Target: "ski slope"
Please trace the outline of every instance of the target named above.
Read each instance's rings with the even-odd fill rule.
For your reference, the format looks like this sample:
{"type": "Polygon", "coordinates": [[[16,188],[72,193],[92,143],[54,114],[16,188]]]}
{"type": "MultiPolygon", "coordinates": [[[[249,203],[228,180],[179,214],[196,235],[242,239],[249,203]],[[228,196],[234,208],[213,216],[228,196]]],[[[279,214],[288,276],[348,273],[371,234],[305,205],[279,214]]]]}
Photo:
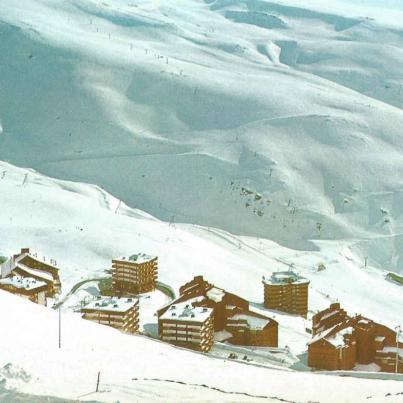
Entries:
{"type": "MultiPolygon", "coordinates": [[[[262,275],[268,276],[272,270],[285,269],[292,265],[303,275],[311,280],[309,310],[311,314],[338,299],[350,313],[359,312],[392,327],[401,324],[402,288],[384,278],[384,272],[372,267],[363,267],[350,242],[330,241],[317,243],[317,251],[304,252],[287,248],[266,239],[237,236],[219,229],[186,224],[172,224],[159,220],[140,210],[128,207],[97,186],[52,179],[36,172],[1,162],[0,172],[7,172],[0,180],[1,198],[0,231],[0,255],[12,255],[20,247],[30,246],[40,256],[56,259],[62,283],[63,298],[78,281],[106,276],[104,270],[110,268],[112,258],[140,251],[159,255],[159,280],[170,285],[178,292],[178,287],[199,273],[215,284],[249,299],[256,308],[279,321],[279,347],[289,346],[293,355],[304,352],[310,336],[304,330],[310,323],[302,318],[264,309],[262,305],[263,296],[262,275]],[[317,273],[316,268],[321,261],[327,269],[317,273]]],[[[57,348],[57,312],[36,305],[1,291],[2,328],[7,330],[0,339],[0,377],[6,380],[5,386],[25,393],[110,402],[155,401],[258,401],[260,395],[295,402],[316,402],[333,403],[366,401],[369,395],[377,402],[392,401],[385,395],[401,393],[401,382],[348,378],[296,372],[281,368],[263,368],[206,357],[139,336],[128,336],[109,328],[82,320],[68,303],[62,308],[62,351],[57,348]],[[93,394],[98,371],[102,372],[101,393],[93,394]],[[285,387],[291,383],[305,388],[285,387]]],[[[151,306],[139,301],[143,308],[142,324],[152,321],[151,306]]],[[[83,289],[77,296],[86,297],[83,289]]],[[[167,302],[161,298],[159,305],[167,302]]]]}
{"type": "Polygon", "coordinates": [[[365,257],[377,268],[402,271],[403,139],[401,132],[403,121],[403,33],[401,11],[359,6],[338,1],[329,5],[313,0],[307,2],[250,0],[173,0],[169,2],[71,0],[62,2],[49,0],[3,0],[0,4],[0,158],[13,164],[32,168],[54,177],[97,184],[131,207],[139,208],[161,219],[220,228],[237,234],[269,238],[288,247],[309,250],[318,249],[314,240],[355,240],[355,254],[365,257]]]}

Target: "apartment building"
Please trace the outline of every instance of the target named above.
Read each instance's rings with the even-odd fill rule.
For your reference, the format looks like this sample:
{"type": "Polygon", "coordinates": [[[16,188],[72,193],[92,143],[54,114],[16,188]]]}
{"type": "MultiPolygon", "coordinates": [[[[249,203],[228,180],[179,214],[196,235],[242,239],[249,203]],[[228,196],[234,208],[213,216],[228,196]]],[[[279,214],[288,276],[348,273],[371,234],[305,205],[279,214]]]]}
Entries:
{"type": "Polygon", "coordinates": [[[282,311],[307,317],[308,307],[308,298],[309,280],[299,275],[292,271],[284,271],[280,272],[273,272],[270,278],[263,277],[264,291],[264,305],[268,308],[282,311]]]}
{"type": "Polygon", "coordinates": [[[206,307],[196,307],[193,305],[194,299],[188,301],[171,304],[167,310],[159,316],[158,324],[159,328],[160,339],[169,343],[179,346],[204,352],[208,352],[212,347],[214,339],[214,328],[213,309],[206,307]]]}
{"type": "Polygon", "coordinates": [[[106,297],[98,297],[81,308],[82,318],[101,324],[113,327],[127,333],[137,333],[139,330],[139,303],[138,299],[134,298],[106,297]]]}
{"type": "Polygon", "coordinates": [[[38,304],[46,306],[46,294],[48,287],[46,283],[29,277],[23,277],[16,275],[8,275],[10,276],[0,279],[0,290],[4,290],[19,296],[27,299],[38,304]]]}
{"type": "Polygon", "coordinates": [[[215,330],[222,330],[226,325],[228,316],[231,315],[233,307],[242,310],[249,310],[249,302],[246,300],[234,294],[228,292],[221,288],[215,286],[207,281],[201,276],[195,276],[191,281],[183,285],[179,290],[180,296],[177,300],[186,300],[193,297],[202,297],[195,303],[199,306],[209,307],[214,309],[214,326],[215,330]]]}
{"type": "Polygon", "coordinates": [[[347,320],[318,334],[308,343],[308,366],[316,369],[333,370],[351,370],[356,365],[357,347],[356,332],[349,320],[347,320]]]}
{"type": "Polygon", "coordinates": [[[278,323],[272,319],[253,311],[234,309],[233,314],[228,316],[225,331],[231,335],[228,339],[229,342],[236,345],[251,346],[265,346],[278,347],[278,323]]]}
{"type": "Polygon", "coordinates": [[[375,363],[382,372],[403,372],[403,343],[398,340],[398,334],[388,327],[360,315],[350,317],[337,303],[313,316],[313,338],[308,345],[308,365],[317,369],[340,370],[351,370],[357,364],[364,365],[375,363]]]}
{"type": "Polygon", "coordinates": [[[157,278],[158,274],[158,257],[140,253],[129,256],[128,258],[124,257],[112,260],[112,291],[118,295],[128,295],[144,293],[152,291],[156,289],[157,278]]]}
{"type": "Polygon", "coordinates": [[[61,284],[59,276],[59,270],[56,266],[56,262],[52,259],[47,260],[46,257],[40,257],[35,253],[31,253],[30,248],[23,248],[19,253],[9,258],[6,262],[1,265],[1,277],[5,278],[11,275],[27,278],[31,278],[37,281],[46,283],[46,297],[52,297],[61,292],[61,284]]]}
{"type": "Polygon", "coordinates": [[[208,308],[212,310],[214,331],[219,337],[219,340],[241,345],[270,346],[278,346],[278,323],[272,319],[251,310],[248,301],[236,295],[217,287],[205,280],[200,276],[196,276],[193,280],[180,287],[180,295],[174,302],[158,311],[159,318],[169,310],[171,306],[183,303],[193,308],[208,308]],[[225,334],[225,338],[221,337],[225,334]]]}

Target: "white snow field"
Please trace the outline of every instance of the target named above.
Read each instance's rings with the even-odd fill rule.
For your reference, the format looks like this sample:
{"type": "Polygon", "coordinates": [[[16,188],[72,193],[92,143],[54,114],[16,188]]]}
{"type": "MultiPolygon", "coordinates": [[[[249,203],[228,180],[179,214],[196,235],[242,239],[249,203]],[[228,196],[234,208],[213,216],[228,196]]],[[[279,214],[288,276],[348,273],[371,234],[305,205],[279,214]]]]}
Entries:
{"type": "Polygon", "coordinates": [[[58,312],[35,305],[13,295],[0,291],[0,307],[2,314],[2,326],[7,326],[7,338],[2,337],[0,343],[0,362],[7,370],[0,370],[0,377],[6,380],[6,386],[14,387],[23,392],[56,395],[66,398],[110,402],[242,402],[326,402],[333,403],[348,402],[355,403],[367,401],[371,395],[373,402],[396,401],[403,390],[401,382],[392,381],[368,380],[265,369],[218,359],[213,359],[139,336],[126,335],[108,327],[82,320],[71,314],[63,314],[62,319],[62,348],[58,350],[58,312]],[[99,393],[94,393],[99,370],[101,372],[99,393]],[[10,339],[16,348],[10,349],[10,339]]]}
{"type": "MultiPolygon", "coordinates": [[[[108,402],[168,402],[251,401],[343,403],[403,401],[403,383],[394,380],[360,379],[239,363],[179,349],[142,336],[128,336],[110,328],[84,321],[73,310],[96,289],[95,279],[106,276],[113,257],[139,252],[159,255],[159,280],[175,289],[199,273],[213,283],[250,300],[254,308],[279,321],[279,346],[297,355],[307,350],[309,320],[264,309],[262,276],[292,266],[311,281],[309,315],[337,300],[352,314],[358,312],[391,327],[402,324],[403,288],[385,278],[388,271],[403,272],[403,8],[399,1],[347,0],[332,1],[266,0],[0,0],[0,255],[9,256],[24,246],[58,262],[62,283],[62,350],[57,349],[57,313],[0,291],[0,402],[22,401],[20,393],[41,396],[108,402]],[[100,393],[94,393],[98,370],[102,372],[100,393]],[[73,296],[68,295],[74,284],[88,280],[73,296]],[[327,270],[316,271],[321,262],[327,270]]],[[[140,299],[142,329],[154,323],[153,310],[168,301],[163,293],[140,299]]]]}
{"type": "Polygon", "coordinates": [[[168,2],[137,0],[65,0],[1,0],[0,5],[0,158],[20,166],[30,167],[53,177],[98,184],[132,207],[140,208],[161,219],[212,226],[238,234],[270,238],[286,246],[304,250],[317,248],[312,239],[337,240],[354,239],[356,252],[379,268],[402,271],[403,231],[403,137],[401,132],[403,124],[403,15],[391,1],[385,9],[368,2],[368,8],[355,2],[296,1],[232,0],[172,0],[168,2]]]}
{"type": "MultiPolygon", "coordinates": [[[[402,288],[384,278],[384,272],[373,267],[363,268],[360,259],[351,248],[352,242],[342,241],[322,242],[317,244],[318,251],[304,252],[290,249],[264,239],[236,236],[222,230],[187,224],[172,224],[158,220],[139,210],[131,209],[97,186],[52,179],[35,172],[0,162],[1,211],[0,218],[0,255],[7,256],[17,252],[16,248],[28,246],[40,256],[56,259],[60,272],[64,297],[78,281],[105,276],[104,270],[111,267],[111,258],[139,251],[159,255],[159,280],[172,286],[174,290],[197,274],[203,274],[209,281],[249,299],[257,308],[280,322],[279,347],[289,346],[293,355],[303,352],[310,337],[304,330],[310,323],[299,317],[266,310],[262,307],[263,294],[262,275],[294,265],[296,270],[311,280],[310,297],[310,313],[325,307],[337,298],[352,313],[358,311],[390,326],[402,323],[401,309],[403,302],[402,288]],[[316,268],[321,261],[327,266],[326,270],[317,273],[316,268]]],[[[5,386],[25,393],[111,402],[190,401],[200,402],[217,401],[262,401],[261,395],[292,402],[362,402],[372,395],[372,402],[399,401],[403,383],[391,380],[370,380],[297,372],[280,368],[263,368],[204,356],[183,350],[140,336],[127,336],[113,329],[85,321],[66,307],[62,311],[62,351],[57,350],[57,312],[49,308],[44,308],[4,292],[0,292],[1,329],[0,346],[0,378],[5,380],[5,386]],[[86,395],[94,390],[98,371],[102,371],[101,393],[86,395]]],[[[140,301],[140,310],[150,315],[150,303],[140,301]]],[[[161,299],[156,304],[164,305],[167,300],[161,299]]]]}

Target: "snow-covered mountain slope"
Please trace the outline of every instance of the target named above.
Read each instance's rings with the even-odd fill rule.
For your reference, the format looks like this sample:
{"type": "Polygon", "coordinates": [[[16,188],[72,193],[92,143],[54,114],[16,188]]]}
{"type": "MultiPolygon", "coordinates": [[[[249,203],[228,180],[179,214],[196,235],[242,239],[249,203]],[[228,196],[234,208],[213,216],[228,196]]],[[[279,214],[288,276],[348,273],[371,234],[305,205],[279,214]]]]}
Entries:
{"type": "MultiPolygon", "coordinates": [[[[1,203],[0,226],[0,255],[11,255],[20,246],[29,246],[41,256],[56,259],[60,270],[64,295],[80,280],[104,276],[112,257],[139,251],[154,253],[159,256],[159,279],[176,289],[197,274],[202,274],[210,281],[248,298],[260,309],[263,296],[261,277],[276,269],[287,268],[290,263],[313,283],[310,292],[310,311],[322,308],[337,297],[351,313],[358,311],[391,326],[400,322],[403,297],[401,287],[385,280],[381,271],[371,268],[363,269],[357,256],[351,251],[349,243],[336,241],[318,243],[318,251],[309,253],[289,249],[263,239],[236,236],[221,230],[185,224],[172,225],[126,206],[97,186],[51,179],[35,172],[0,162],[0,197],[1,203]],[[316,273],[316,265],[322,261],[328,269],[316,273]]],[[[31,303],[5,292],[0,292],[0,304],[2,336],[0,340],[0,381],[3,386],[27,393],[106,402],[228,401],[233,402],[261,401],[265,396],[267,401],[338,403],[346,402],[357,403],[366,401],[389,402],[400,398],[402,382],[359,379],[297,372],[285,369],[263,368],[204,356],[183,350],[140,336],[127,336],[113,329],[82,320],[77,313],[62,310],[62,349],[58,350],[58,312],[31,303]],[[100,394],[91,393],[95,388],[98,371],[101,372],[100,394]]],[[[289,345],[295,354],[303,351],[310,336],[304,331],[307,324],[303,319],[270,311],[265,311],[280,322],[279,346],[289,345]]]]}
{"type": "Polygon", "coordinates": [[[355,239],[357,252],[380,267],[402,271],[403,139],[403,88],[403,30],[396,19],[393,26],[373,20],[374,9],[334,7],[336,11],[314,6],[315,1],[282,3],[259,0],[175,0],[168,2],[71,0],[62,2],[46,0],[3,0],[0,4],[0,158],[22,166],[32,167],[52,176],[98,184],[132,207],[141,208],[159,218],[222,228],[238,234],[267,237],[290,247],[314,250],[311,239],[355,239]]]}

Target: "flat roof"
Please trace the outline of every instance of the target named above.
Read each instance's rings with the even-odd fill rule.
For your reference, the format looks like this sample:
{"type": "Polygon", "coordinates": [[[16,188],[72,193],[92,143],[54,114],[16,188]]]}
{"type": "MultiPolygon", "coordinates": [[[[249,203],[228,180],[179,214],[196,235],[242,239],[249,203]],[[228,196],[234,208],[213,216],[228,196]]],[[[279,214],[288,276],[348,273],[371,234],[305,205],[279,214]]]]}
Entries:
{"type": "MultiPolygon", "coordinates": [[[[229,319],[240,320],[246,320],[250,328],[254,329],[261,330],[269,324],[271,320],[268,318],[261,318],[245,313],[239,313],[234,315],[229,319]]],[[[230,322],[229,325],[231,325],[230,322]]]]}
{"type": "Polygon", "coordinates": [[[157,256],[145,254],[146,253],[136,253],[138,254],[133,254],[127,257],[125,256],[113,259],[113,260],[118,261],[127,261],[140,264],[148,262],[157,258],[157,256]]]}
{"type": "Polygon", "coordinates": [[[177,303],[172,304],[168,310],[162,315],[160,317],[161,320],[187,321],[194,322],[198,322],[203,323],[211,316],[213,312],[213,308],[203,307],[194,307],[191,303],[197,302],[204,299],[204,297],[195,297],[183,302],[177,303]]]}
{"type": "Polygon", "coordinates": [[[134,306],[138,304],[138,299],[134,298],[106,297],[99,297],[96,299],[91,301],[84,306],[81,310],[91,310],[108,311],[125,312],[134,306]]]}
{"type": "Polygon", "coordinates": [[[19,289],[32,290],[48,285],[45,282],[36,280],[36,279],[29,277],[23,277],[18,275],[14,275],[12,276],[1,279],[0,280],[0,285],[10,285],[15,287],[19,289]]]}
{"type": "Polygon", "coordinates": [[[291,284],[305,284],[310,282],[308,279],[301,276],[293,271],[289,270],[291,271],[287,271],[273,272],[270,277],[270,278],[263,277],[263,282],[266,284],[276,285],[291,284]]]}

